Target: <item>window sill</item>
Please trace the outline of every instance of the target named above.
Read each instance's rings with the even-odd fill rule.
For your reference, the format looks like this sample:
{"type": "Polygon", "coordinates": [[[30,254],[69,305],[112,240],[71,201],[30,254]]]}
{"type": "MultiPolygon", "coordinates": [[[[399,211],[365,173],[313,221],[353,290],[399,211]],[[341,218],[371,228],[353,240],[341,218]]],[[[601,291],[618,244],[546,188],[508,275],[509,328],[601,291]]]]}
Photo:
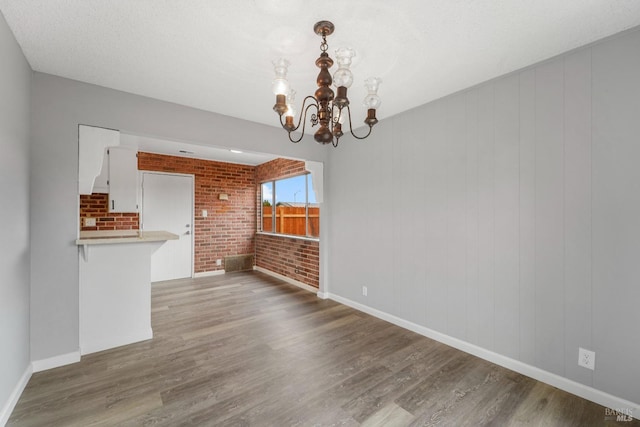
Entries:
{"type": "Polygon", "coordinates": [[[319,242],[320,240],[319,238],[307,237],[303,236],[273,233],[261,231],[257,231],[256,234],[283,238],[288,238],[292,239],[308,241],[319,242]]]}

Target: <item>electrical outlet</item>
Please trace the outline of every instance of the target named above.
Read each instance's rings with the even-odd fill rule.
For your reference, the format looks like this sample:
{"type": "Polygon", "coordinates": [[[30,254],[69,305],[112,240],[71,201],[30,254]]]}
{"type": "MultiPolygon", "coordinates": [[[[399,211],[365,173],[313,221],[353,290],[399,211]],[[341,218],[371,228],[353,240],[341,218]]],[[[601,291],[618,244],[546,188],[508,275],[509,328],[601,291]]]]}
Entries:
{"type": "Polygon", "coordinates": [[[579,354],[578,365],[586,368],[591,370],[595,370],[595,352],[581,348],[579,348],[579,354]]]}
{"type": "Polygon", "coordinates": [[[87,227],[95,227],[96,225],[96,218],[94,217],[85,217],[84,220],[84,226],[87,227]]]}
{"type": "Polygon", "coordinates": [[[221,259],[217,259],[216,261],[216,265],[219,266],[223,265],[222,264],[222,260],[221,259]]]}
{"type": "Polygon", "coordinates": [[[368,290],[366,286],[362,286],[362,294],[363,296],[367,296],[368,294],[368,290]]]}

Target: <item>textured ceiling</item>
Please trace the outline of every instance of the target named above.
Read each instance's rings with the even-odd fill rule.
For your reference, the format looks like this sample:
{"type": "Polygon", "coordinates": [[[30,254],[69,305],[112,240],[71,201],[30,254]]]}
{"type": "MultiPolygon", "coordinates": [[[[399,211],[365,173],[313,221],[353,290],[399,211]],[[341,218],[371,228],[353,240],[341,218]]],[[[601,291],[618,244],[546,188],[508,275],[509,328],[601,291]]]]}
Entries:
{"type": "Polygon", "coordinates": [[[358,52],[352,68],[356,80],[349,93],[355,118],[360,124],[365,112],[360,100],[364,97],[363,79],[374,74],[384,79],[379,93],[383,101],[377,117],[382,119],[470,86],[521,68],[640,24],[640,0],[418,0],[330,0],[315,2],[296,0],[194,0],[190,1],[146,0],[0,0],[0,8],[34,70],[134,93],[270,125],[277,125],[277,116],[271,109],[275,100],[271,90],[272,60],[282,55],[291,61],[289,77],[299,102],[315,90],[316,69],[314,62],[318,55],[320,39],[311,29],[316,21],[326,19],[334,22],[337,31],[328,38],[331,55],[337,47],[350,46],[358,52]]]}

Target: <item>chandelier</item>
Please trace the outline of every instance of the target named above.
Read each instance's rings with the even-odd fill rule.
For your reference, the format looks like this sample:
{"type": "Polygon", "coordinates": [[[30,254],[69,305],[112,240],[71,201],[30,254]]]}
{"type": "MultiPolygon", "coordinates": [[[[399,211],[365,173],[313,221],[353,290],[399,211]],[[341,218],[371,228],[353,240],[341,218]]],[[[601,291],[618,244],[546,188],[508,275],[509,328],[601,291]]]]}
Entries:
{"type": "Polygon", "coordinates": [[[307,113],[310,108],[315,108],[310,117],[310,122],[312,126],[320,125],[313,138],[321,144],[332,143],[336,148],[340,138],[344,134],[342,128],[344,122],[348,120],[349,132],[357,139],[365,139],[370,135],[373,127],[378,121],[376,117],[376,109],[380,106],[381,102],[377,92],[381,79],[373,77],[366,79],[365,83],[368,93],[363,101],[368,110],[364,123],[369,127],[368,132],[362,136],[356,135],[353,131],[347,90],[353,82],[353,76],[349,68],[356,51],[350,48],[340,48],[335,51],[338,67],[332,79],[329,69],[334,63],[332,58],[327,53],[328,48],[326,37],[334,32],[334,24],[328,21],[319,21],[314,26],[314,32],[322,37],[320,57],[314,62],[320,69],[317,79],[318,88],[313,96],[308,96],[304,99],[300,117],[295,125],[294,120],[296,112],[294,106],[296,92],[291,89],[286,77],[290,63],[285,59],[281,58],[273,62],[276,77],[273,81],[273,91],[276,96],[276,103],[272,109],[278,113],[282,127],[287,131],[290,141],[296,143],[302,140],[307,120],[307,113]],[[301,136],[297,139],[292,138],[292,132],[297,131],[302,124],[301,136]],[[332,82],[338,90],[336,95],[331,88],[332,82]]]}

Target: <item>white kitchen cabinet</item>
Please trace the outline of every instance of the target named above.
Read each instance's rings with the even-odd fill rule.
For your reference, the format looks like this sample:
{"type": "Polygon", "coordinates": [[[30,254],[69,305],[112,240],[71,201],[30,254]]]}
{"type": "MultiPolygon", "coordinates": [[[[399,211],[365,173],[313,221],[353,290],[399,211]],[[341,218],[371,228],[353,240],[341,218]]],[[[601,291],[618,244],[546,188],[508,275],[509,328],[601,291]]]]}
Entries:
{"type": "Polygon", "coordinates": [[[109,177],[108,181],[109,193],[109,212],[138,212],[138,178],[137,151],[133,149],[124,147],[110,147],[108,150],[108,163],[109,177]]]}

